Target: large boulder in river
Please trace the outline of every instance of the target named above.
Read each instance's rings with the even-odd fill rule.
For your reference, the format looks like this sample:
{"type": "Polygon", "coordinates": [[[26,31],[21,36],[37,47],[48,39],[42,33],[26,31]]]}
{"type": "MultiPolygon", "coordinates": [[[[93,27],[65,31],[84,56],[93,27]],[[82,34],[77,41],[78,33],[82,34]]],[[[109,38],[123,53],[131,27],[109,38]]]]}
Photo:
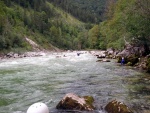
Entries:
{"type": "Polygon", "coordinates": [[[116,55],[118,56],[122,56],[126,57],[130,55],[135,55],[141,57],[141,56],[145,56],[149,50],[148,50],[146,46],[142,44],[138,45],[140,44],[126,44],[124,50],[116,55]]]}
{"type": "Polygon", "coordinates": [[[117,54],[118,58],[119,56],[123,57],[127,57],[133,55],[139,57],[141,57],[147,54],[148,51],[146,46],[142,44],[140,45],[136,44],[138,45],[134,44],[126,44],[124,50],[117,54]]]}
{"type": "Polygon", "coordinates": [[[80,97],[72,93],[67,93],[69,94],[66,94],[64,98],[60,101],[56,107],[57,109],[70,110],[80,110],[91,111],[95,109],[93,105],[92,105],[94,101],[93,97],[89,96],[80,97]]]}
{"type": "Polygon", "coordinates": [[[110,102],[106,105],[105,110],[109,113],[133,113],[124,103],[114,100],[110,102]]]}
{"type": "Polygon", "coordinates": [[[139,58],[145,54],[146,52],[146,50],[144,46],[143,45],[139,46],[139,45],[126,44],[126,45],[123,51],[117,54],[118,62],[119,63],[120,63],[123,56],[125,60],[125,64],[133,66],[134,65],[139,62],[139,58]]]}

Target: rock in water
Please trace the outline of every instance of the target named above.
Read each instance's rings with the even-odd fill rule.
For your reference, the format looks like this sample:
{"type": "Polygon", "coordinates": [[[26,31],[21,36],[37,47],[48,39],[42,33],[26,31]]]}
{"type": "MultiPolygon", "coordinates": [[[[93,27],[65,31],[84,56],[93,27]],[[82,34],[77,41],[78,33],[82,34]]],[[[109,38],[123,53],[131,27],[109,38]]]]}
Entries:
{"type": "Polygon", "coordinates": [[[28,107],[27,113],[49,113],[49,110],[46,104],[39,102],[37,103],[32,104],[29,108],[28,107]]]}
{"type": "Polygon", "coordinates": [[[81,110],[90,111],[94,110],[94,106],[92,104],[94,100],[93,97],[89,96],[80,97],[72,93],[67,93],[69,94],[66,94],[64,98],[60,101],[56,107],[57,109],[70,110],[81,110]]]}
{"type": "Polygon", "coordinates": [[[114,100],[110,102],[106,105],[105,110],[109,113],[133,113],[124,103],[114,100]]]}

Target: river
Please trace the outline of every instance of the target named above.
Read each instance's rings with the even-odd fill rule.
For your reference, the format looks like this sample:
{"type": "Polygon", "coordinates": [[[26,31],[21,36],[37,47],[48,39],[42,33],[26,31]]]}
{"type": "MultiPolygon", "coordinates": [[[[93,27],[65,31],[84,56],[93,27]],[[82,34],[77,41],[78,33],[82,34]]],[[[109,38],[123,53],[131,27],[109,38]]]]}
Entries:
{"type": "Polygon", "coordinates": [[[114,99],[124,102],[128,106],[136,113],[143,113],[146,111],[150,110],[150,95],[148,90],[142,90],[150,84],[150,80],[146,78],[144,80],[143,78],[150,75],[145,74],[131,68],[132,67],[121,66],[117,64],[115,60],[111,60],[111,62],[96,62],[97,58],[91,54],[87,52],[78,56],[76,52],[67,52],[65,53],[50,53],[40,57],[33,57],[13,59],[6,59],[0,60],[0,113],[25,113],[30,105],[36,102],[41,102],[46,103],[50,110],[50,113],[59,112],[54,108],[62,98],[68,93],[74,93],[80,96],[90,95],[94,97],[95,101],[95,105],[98,109],[93,112],[98,113],[106,113],[103,109],[107,103],[114,99]]]}

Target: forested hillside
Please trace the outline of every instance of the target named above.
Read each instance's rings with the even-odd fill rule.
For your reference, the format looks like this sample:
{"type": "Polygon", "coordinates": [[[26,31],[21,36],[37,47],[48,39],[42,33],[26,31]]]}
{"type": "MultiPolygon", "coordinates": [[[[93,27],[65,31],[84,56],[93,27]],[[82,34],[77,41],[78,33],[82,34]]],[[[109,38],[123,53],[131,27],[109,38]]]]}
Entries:
{"type": "Polygon", "coordinates": [[[74,16],[80,20],[84,22],[94,23],[98,23],[98,22],[102,21],[103,17],[103,15],[107,1],[108,0],[47,0],[51,2],[56,5],[54,6],[60,7],[66,11],[66,12],[70,13],[74,16]]]}
{"type": "Polygon", "coordinates": [[[81,33],[84,29],[84,24],[70,15],[64,11],[58,8],[54,7],[51,3],[44,0],[1,0],[0,3],[0,51],[21,51],[32,50],[32,49],[29,44],[25,41],[25,37],[27,37],[38,43],[40,46],[46,49],[51,49],[51,44],[59,48],[66,49],[79,49],[81,48],[80,41],[80,37],[81,33]]]}
{"type": "Polygon", "coordinates": [[[124,39],[131,43],[135,44],[136,46],[140,45],[147,46],[147,49],[149,45],[150,47],[150,0],[118,0],[117,2],[113,2],[113,0],[110,0],[107,7],[108,11],[106,14],[107,20],[106,20],[101,23],[100,24],[100,30],[101,38],[100,47],[103,48],[113,47],[114,48],[122,48],[124,44],[124,39]]]}
{"type": "Polygon", "coordinates": [[[52,49],[51,46],[52,45],[65,50],[71,49],[75,50],[86,49],[105,49],[110,48],[119,49],[123,49],[125,42],[125,40],[131,43],[144,46],[148,48],[150,40],[150,1],[148,0],[100,0],[37,0],[1,0],[0,3],[0,51],[28,51],[33,49],[25,40],[25,36],[31,39],[37,43],[42,47],[46,49],[52,49]]]}

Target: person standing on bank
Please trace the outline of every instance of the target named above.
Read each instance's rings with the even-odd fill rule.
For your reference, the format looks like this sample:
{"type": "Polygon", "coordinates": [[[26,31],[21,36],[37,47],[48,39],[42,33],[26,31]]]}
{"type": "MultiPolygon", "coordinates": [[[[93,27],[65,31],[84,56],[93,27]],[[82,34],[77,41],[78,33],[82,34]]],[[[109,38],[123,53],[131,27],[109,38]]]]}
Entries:
{"type": "Polygon", "coordinates": [[[121,65],[124,65],[125,61],[123,56],[122,58],[121,63],[121,65]]]}

